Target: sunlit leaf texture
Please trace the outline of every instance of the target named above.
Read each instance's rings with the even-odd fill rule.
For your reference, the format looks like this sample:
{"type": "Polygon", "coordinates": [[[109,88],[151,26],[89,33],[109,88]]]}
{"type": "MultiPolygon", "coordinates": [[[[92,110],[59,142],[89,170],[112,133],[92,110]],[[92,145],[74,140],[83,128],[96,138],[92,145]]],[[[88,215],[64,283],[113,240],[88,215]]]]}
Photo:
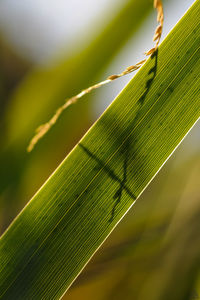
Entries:
{"type": "Polygon", "coordinates": [[[0,249],[0,298],[5,299],[56,299],[61,297],[77,276],[91,257],[132,205],[182,140],[198,119],[200,115],[199,83],[200,59],[199,39],[200,33],[199,18],[200,2],[197,0],[160,46],[158,52],[150,58],[147,62],[68,156],[15,220],[2,237],[0,249]]]}

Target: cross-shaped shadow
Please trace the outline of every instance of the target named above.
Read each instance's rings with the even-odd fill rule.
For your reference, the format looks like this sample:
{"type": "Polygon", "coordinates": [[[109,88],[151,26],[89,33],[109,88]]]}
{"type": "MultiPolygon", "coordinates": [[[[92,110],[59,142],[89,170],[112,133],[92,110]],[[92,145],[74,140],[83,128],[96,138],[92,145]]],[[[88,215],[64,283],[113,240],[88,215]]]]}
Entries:
{"type": "MultiPolygon", "coordinates": [[[[127,177],[128,161],[130,153],[130,148],[134,149],[133,145],[131,148],[131,140],[133,144],[133,135],[130,141],[130,137],[127,138],[127,139],[122,146],[122,147],[120,152],[124,155],[123,166],[123,177],[121,180],[119,176],[115,175],[117,174],[109,167],[109,165],[102,160],[93,153],[85,146],[81,143],[79,145],[84,151],[90,157],[96,161],[99,167],[107,173],[110,178],[119,183],[119,187],[115,193],[113,197],[115,201],[113,208],[111,212],[111,216],[109,220],[109,223],[113,221],[117,205],[120,203],[122,197],[123,191],[132,198],[130,199],[136,200],[136,196],[130,189],[127,185],[127,177]]],[[[149,70],[148,75],[154,74],[152,75],[154,76],[147,80],[145,87],[146,87],[145,91],[144,92],[138,101],[139,105],[140,103],[140,109],[143,105],[146,97],[150,89],[157,72],[157,65],[158,51],[157,51],[151,56],[151,60],[155,58],[155,63],[153,67],[149,70]]],[[[140,110],[138,110],[138,112],[133,121],[131,124],[132,128],[137,121],[137,120],[140,110]]],[[[116,135],[116,140],[118,140],[118,138],[116,135]]]]}
{"type": "Polygon", "coordinates": [[[114,200],[116,200],[113,208],[111,213],[111,217],[109,220],[110,223],[113,220],[115,212],[117,205],[120,203],[121,199],[123,190],[124,191],[135,201],[136,197],[129,188],[126,184],[127,178],[127,168],[128,164],[129,148],[130,146],[128,142],[124,144],[124,153],[125,159],[124,157],[123,172],[123,177],[121,180],[110,167],[94,154],[87,148],[82,144],[80,143],[79,145],[84,151],[89,156],[96,161],[100,168],[104,170],[108,175],[111,178],[115,181],[119,183],[119,188],[116,192],[113,197],[114,200]]]}

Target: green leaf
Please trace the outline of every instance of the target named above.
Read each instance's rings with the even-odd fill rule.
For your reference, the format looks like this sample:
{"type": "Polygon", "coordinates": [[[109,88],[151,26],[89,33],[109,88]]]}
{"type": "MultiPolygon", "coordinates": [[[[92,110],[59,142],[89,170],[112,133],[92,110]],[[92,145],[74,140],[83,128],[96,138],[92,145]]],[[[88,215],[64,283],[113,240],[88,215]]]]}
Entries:
{"type": "MultiPolygon", "coordinates": [[[[47,121],[52,114],[63,102],[65,98],[71,96],[82,89],[99,80],[100,75],[113,58],[136,31],[150,11],[153,11],[152,2],[148,0],[125,0],[121,6],[119,11],[113,12],[107,12],[107,16],[101,16],[102,28],[98,34],[95,30],[96,23],[92,26],[94,35],[89,45],[76,47],[71,55],[66,55],[57,61],[45,68],[38,68],[29,73],[13,94],[7,105],[7,112],[4,119],[4,124],[0,138],[1,145],[0,150],[0,175],[1,179],[0,184],[0,209],[6,211],[3,215],[2,222],[4,227],[16,216],[16,212],[26,203],[28,198],[32,196],[46,179],[50,175],[57,165],[66,155],[85,132],[91,123],[89,113],[90,109],[87,101],[80,102],[76,107],[72,108],[65,114],[60,119],[58,123],[40,143],[40,144],[31,155],[27,155],[25,150],[37,127],[47,121]],[[50,151],[46,152],[46,147],[54,147],[54,151],[50,151]],[[78,121],[72,128],[71,124],[76,118],[78,121]],[[67,139],[63,144],[63,138],[67,133],[67,139]],[[70,132],[67,128],[71,128],[70,132]]],[[[87,36],[91,35],[90,31],[87,36]]],[[[105,78],[103,74],[101,78],[105,78]]]]}
{"type": "Polygon", "coordinates": [[[200,8],[200,2],[196,1],[191,8],[164,41],[155,55],[150,58],[147,62],[80,142],[68,156],[15,220],[3,236],[1,240],[0,253],[1,270],[0,277],[0,298],[5,299],[58,299],[69,287],[88,261],[139,196],[195,123],[200,116],[199,82],[200,60],[199,38],[200,30],[198,13],[200,8]]]}

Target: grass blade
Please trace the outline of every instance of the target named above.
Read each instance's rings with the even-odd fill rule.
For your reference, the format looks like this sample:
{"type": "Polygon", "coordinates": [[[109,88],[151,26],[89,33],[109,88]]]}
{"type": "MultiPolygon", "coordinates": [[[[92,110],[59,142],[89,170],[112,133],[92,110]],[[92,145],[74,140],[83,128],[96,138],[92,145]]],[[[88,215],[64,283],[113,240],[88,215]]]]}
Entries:
{"type": "Polygon", "coordinates": [[[199,81],[200,60],[199,37],[200,30],[198,14],[200,9],[200,2],[196,1],[192,7],[163,42],[158,51],[143,67],[81,141],[68,156],[15,220],[1,239],[0,254],[1,267],[0,280],[1,284],[0,295],[3,299],[56,299],[61,297],[94,253],[132,205],[192,127],[200,116],[199,81]]]}
{"type": "MultiPolygon", "coordinates": [[[[78,104],[76,108],[72,108],[69,113],[61,118],[59,124],[49,133],[48,138],[41,141],[39,150],[31,154],[31,160],[29,155],[26,155],[25,150],[33,134],[36,127],[47,121],[56,108],[63,103],[64,98],[72,95],[93,82],[99,80],[98,76],[103,72],[106,67],[129,39],[135,34],[145,19],[149,12],[153,10],[151,1],[147,0],[125,0],[118,11],[113,14],[108,12],[107,18],[104,20],[101,31],[98,33],[94,32],[94,36],[90,44],[85,47],[76,47],[70,57],[64,57],[47,68],[42,68],[36,69],[29,73],[9,100],[9,104],[3,120],[2,133],[0,137],[1,142],[0,153],[0,175],[1,179],[0,184],[0,209],[5,211],[1,222],[0,227],[6,228],[17,213],[25,204],[28,198],[32,196],[57,166],[58,162],[62,160],[75,144],[78,139],[82,136],[91,123],[90,118],[90,111],[88,101],[78,104]],[[46,147],[54,147],[55,143],[57,145],[55,151],[46,153],[46,147]],[[67,132],[67,142],[63,144],[63,138],[66,134],[67,127],[72,129],[67,132]],[[71,125],[74,119],[79,120],[73,128],[71,125]],[[27,191],[24,195],[24,181],[27,191]]],[[[96,22],[91,28],[96,28],[96,22]]],[[[152,25],[152,34],[154,28],[152,25]]]]}

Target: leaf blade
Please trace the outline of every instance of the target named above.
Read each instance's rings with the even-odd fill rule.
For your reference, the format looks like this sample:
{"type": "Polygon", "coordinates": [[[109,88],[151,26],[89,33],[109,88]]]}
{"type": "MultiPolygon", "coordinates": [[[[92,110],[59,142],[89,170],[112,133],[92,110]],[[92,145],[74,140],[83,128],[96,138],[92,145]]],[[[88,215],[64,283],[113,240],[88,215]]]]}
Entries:
{"type": "Polygon", "coordinates": [[[97,249],[114,228],[181,141],[200,116],[199,83],[198,75],[200,67],[198,34],[200,30],[198,15],[200,5],[197,0],[193,6],[162,44],[157,55],[151,58],[106,111],[98,121],[64,161],[18,217],[2,238],[0,251],[2,264],[1,279],[1,290],[4,294],[4,298],[26,299],[31,297],[44,298],[59,298],[69,286],[97,249]]]}

